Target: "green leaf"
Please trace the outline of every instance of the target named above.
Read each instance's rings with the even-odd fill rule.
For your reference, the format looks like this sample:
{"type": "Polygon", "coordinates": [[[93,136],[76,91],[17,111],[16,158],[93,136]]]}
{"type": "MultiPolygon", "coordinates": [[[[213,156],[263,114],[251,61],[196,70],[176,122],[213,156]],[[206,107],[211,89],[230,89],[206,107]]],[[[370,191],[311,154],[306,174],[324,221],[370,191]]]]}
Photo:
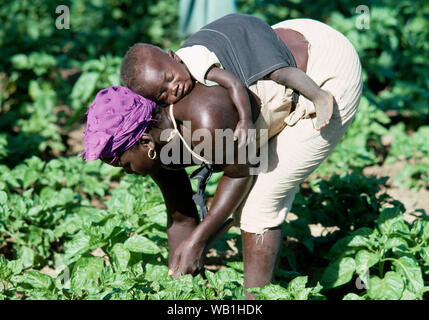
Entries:
{"type": "Polygon", "coordinates": [[[31,270],[27,272],[26,272],[24,276],[24,282],[30,285],[34,288],[41,289],[48,289],[52,287],[54,283],[52,278],[51,277],[36,270],[31,270]]]}
{"type": "Polygon", "coordinates": [[[423,231],[423,235],[425,240],[428,240],[429,238],[429,221],[425,221],[423,231]]]}
{"type": "Polygon", "coordinates": [[[365,299],[354,293],[350,293],[346,294],[343,298],[343,300],[365,300],[365,299]]]}
{"type": "Polygon", "coordinates": [[[340,256],[354,253],[357,247],[362,247],[371,248],[374,244],[371,238],[375,236],[376,230],[372,230],[368,228],[361,228],[352,232],[352,234],[336,241],[329,251],[327,257],[331,259],[335,259],[340,256]]]}
{"type": "Polygon", "coordinates": [[[410,291],[406,288],[405,287],[405,291],[404,289],[401,299],[402,300],[416,300],[418,299],[418,295],[410,291]]]}
{"type": "Polygon", "coordinates": [[[157,224],[163,227],[167,224],[167,216],[165,213],[165,204],[161,204],[159,205],[153,206],[153,207],[146,211],[145,212],[145,216],[147,217],[147,221],[149,221],[157,224]]]}
{"type": "Polygon", "coordinates": [[[155,265],[148,263],[145,266],[145,279],[151,281],[159,281],[168,277],[168,267],[164,265],[155,265]]]}
{"type": "Polygon", "coordinates": [[[366,278],[364,276],[369,269],[371,267],[376,264],[379,260],[380,259],[378,255],[374,253],[370,252],[366,250],[360,250],[356,255],[355,259],[356,265],[356,271],[360,278],[362,279],[366,278]]]}
{"type": "Polygon", "coordinates": [[[382,279],[376,276],[371,276],[369,283],[368,294],[371,299],[380,300],[397,300],[401,298],[404,288],[404,283],[401,276],[397,273],[392,271],[386,273],[384,278],[382,279]]]}
{"type": "Polygon", "coordinates": [[[8,196],[6,192],[2,191],[0,191],[0,205],[4,205],[7,204],[8,198],[8,196]]]}
{"type": "Polygon", "coordinates": [[[407,231],[408,229],[405,224],[402,213],[398,207],[394,207],[392,208],[383,208],[377,220],[378,226],[382,234],[388,234],[392,233],[396,231],[407,231]]]}
{"type": "Polygon", "coordinates": [[[389,249],[402,246],[403,247],[408,248],[408,244],[406,240],[402,238],[396,237],[392,237],[387,240],[383,247],[385,249],[389,249]]]}
{"type": "MultiPolygon", "coordinates": [[[[308,277],[306,276],[299,276],[294,279],[290,282],[288,286],[288,290],[295,300],[308,300],[309,295],[313,292],[318,293],[319,290],[316,288],[306,288],[307,280],[308,282],[308,277]]],[[[320,289],[322,288],[321,286],[320,289]]]]}
{"type": "Polygon", "coordinates": [[[321,280],[321,284],[326,288],[332,288],[337,287],[346,283],[351,280],[356,268],[355,259],[348,257],[344,257],[346,258],[341,258],[328,265],[328,267],[326,268],[321,280]]]}
{"type": "Polygon", "coordinates": [[[15,68],[20,69],[25,69],[29,68],[29,61],[28,57],[24,54],[14,54],[16,55],[12,56],[11,61],[15,68]]]}
{"type": "Polygon", "coordinates": [[[423,259],[425,263],[426,266],[429,266],[429,248],[423,247],[425,248],[421,247],[423,248],[420,248],[420,255],[423,259]]]}
{"type": "Polygon", "coordinates": [[[296,292],[298,292],[304,289],[308,281],[308,276],[300,276],[293,279],[293,280],[289,282],[288,289],[291,293],[296,292]]]}
{"type": "Polygon", "coordinates": [[[370,247],[370,241],[369,239],[364,237],[365,236],[357,235],[353,235],[355,236],[351,236],[351,238],[349,242],[347,244],[348,247],[362,247],[362,246],[366,247],[370,247]]]}
{"type": "Polygon", "coordinates": [[[36,170],[29,168],[28,167],[24,174],[23,181],[23,188],[26,189],[32,184],[36,182],[40,175],[40,172],[37,172],[36,170]]]}
{"type": "Polygon", "coordinates": [[[75,84],[72,90],[71,94],[71,98],[74,99],[78,99],[80,103],[85,103],[93,93],[97,81],[100,75],[96,72],[85,72],[80,76],[78,80],[75,84]]]}
{"type": "Polygon", "coordinates": [[[244,266],[242,261],[237,262],[233,261],[235,262],[227,262],[227,266],[239,272],[243,273],[244,271],[244,266]]]}
{"type": "Polygon", "coordinates": [[[71,289],[75,291],[78,290],[82,290],[86,289],[89,283],[94,283],[101,275],[104,265],[104,260],[100,258],[96,257],[81,257],[75,264],[72,271],[71,280],[71,289]]]}
{"type": "Polygon", "coordinates": [[[73,261],[79,257],[79,255],[85,253],[88,249],[89,251],[90,241],[90,236],[81,232],[79,232],[79,233],[75,235],[71,241],[65,243],[65,251],[64,260],[67,261],[73,261]]]}
{"type": "Polygon", "coordinates": [[[424,286],[422,271],[419,266],[415,259],[407,256],[404,256],[394,260],[393,264],[397,272],[403,275],[406,281],[407,288],[413,293],[420,294],[424,286]]]}
{"type": "Polygon", "coordinates": [[[0,279],[6,280],[7,279],[12,275],[12,271],[9,267],[6,259],[4,256],[0,256],[0,279]]]}
{"type": "Polygon", "coordinates": [[[220,279],[225,282],[230,282],[235,281],[241,283],[243,283],[243,274],[235,270],[230,268],[225,268],[227,269],[222,269],[217,271],[216,273],[219,279],[220,279]]]}
{"type": "Polygon", "coordinates": [[[10,270],[11,270],[14,275],[20,274],[22,271],[24,267],[23,264],[21,260],[11,260],[13,261],[8,261],[7,265],[10,270]]]}
{"type": "Polygon", "coordinates": [[[125,248],[132,252],[142,253],[149,254],[156,254],[160,252],[160,250],[155,242],[145,237],[140,235],[136,235],[127,239],[124,244],[125,248]]]}
{"type": "Polygon", "coordinates": [[[125,247],[122,243],[116,243],[112,249],[113,255],[113,262],[117,270],[121,271],[125,271],[127,268],[128,263],[130,259],[130,253],[125,247]]]}
{"type": "Polygon", "coordinates": [[[19,259],[20,259],[22,263],[24,268],[28,268],[32,266],[33,266],[35,255],[35,251],[28,247],[24,246],[20,248],[19,253],[19,259]]]}
{"type": "Polygon", "coordinates": [[[246,290],[247,292],[256,294],[257,296],[256,300],[291,300],[291,296],[288,290],[279,285],[271,284],[269,284],[262,288],[250,288],[246,290]]]}
{"type": "Polygon", "coordinates": [[[225,281],[219,277],[218,278],[217,274],[212,272],[208,270],[205,270],[205,274],[209,283],[216,289],[219,291],[222,291],[224,287],[225,283],[225,281]]]}

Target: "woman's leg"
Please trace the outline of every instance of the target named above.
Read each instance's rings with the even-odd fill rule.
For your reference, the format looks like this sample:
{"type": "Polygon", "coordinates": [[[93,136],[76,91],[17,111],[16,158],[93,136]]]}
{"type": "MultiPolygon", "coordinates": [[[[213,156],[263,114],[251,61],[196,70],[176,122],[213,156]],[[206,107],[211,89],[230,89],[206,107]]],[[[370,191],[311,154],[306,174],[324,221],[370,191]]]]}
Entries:
{"type": "MultiPolygon", "coordinates": [[[[272,281],[274,270],[276,266],[281,246],[282,236],[282,230],[280,226],[267,231],[262,235],[242,231],[243,254],[244,268],[244,289],[259,287],[262,287],[268,284],[272,281]]],[[[246,299],[253,299],[256,295],[245,292],[246,299]]]]}

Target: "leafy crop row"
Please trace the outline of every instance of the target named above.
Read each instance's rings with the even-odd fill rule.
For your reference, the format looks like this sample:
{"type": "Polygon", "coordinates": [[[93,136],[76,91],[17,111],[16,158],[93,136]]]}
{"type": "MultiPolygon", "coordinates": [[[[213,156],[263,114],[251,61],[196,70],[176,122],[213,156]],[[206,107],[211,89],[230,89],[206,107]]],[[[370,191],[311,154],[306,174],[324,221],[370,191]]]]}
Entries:
{"type": "MultiPolygon", "coordinates": [[[[151,180],[136,176],[125,175],[117,169],[97,161],[89,164],[75,158],[57,158],[46,163],[34,157],[10,170],[2,166],[0,181],[0,254],[0,297],[6,299],[243,299],[242,261],[226,261],[227,267],[214,273],[207,270],[197,277],[185,276],[176,281],[167,276],[168,246],[166,232],[166,212],[160,193],[151,180]],[[94,207],[93,199],[98,199],[103,206],[94,207]],[[51,275],[46,274],[46,270],[52,270],[51,275]]],[[[363,293],[350,292],[344,298],[405,299],[422,298],[427,288],[424,282],[428,275],[429,260],[428,256],[429,222],[419,218],[412,226],[403,221],[401,204],[383,195],[376,195],[382,180],[370,179],[354,174],[341,177],[335,175],[328,181],[322,180],[314,185],[315,190],[309,198],[299,196],[293,210],[300,218],[284,225],[285,235],[296,237],[315,255],[320,255],[327,261],[321,271],[309,276],[296,271],[277,270],[278,283],[253,291],[262,299],[323,299],[329,290],[349,282],[358,275],[369,289],[363,293]],[[336,233],[323,240],[313,237],[307,226],[317,221],[326,227],[335,225],[339,228],[336,233]],[[392,282],[395,287],[386,289],[392,282]]],[[[232,229],[227,236],[239,242],[239,233],[232,229]]],[[[293,257],[286,249],[285,256],[293,268],[293,257]]],[[[215,248],[222,250],[229,245],[221,242],[215,248]]]]}

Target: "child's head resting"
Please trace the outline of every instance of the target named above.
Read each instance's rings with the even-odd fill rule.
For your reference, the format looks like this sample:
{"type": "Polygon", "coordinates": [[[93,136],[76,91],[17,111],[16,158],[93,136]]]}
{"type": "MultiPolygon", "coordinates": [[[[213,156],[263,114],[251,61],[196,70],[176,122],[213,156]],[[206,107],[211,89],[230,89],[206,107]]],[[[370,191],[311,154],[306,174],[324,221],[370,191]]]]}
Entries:
{"type": "Polygon", "coordinates": [[[170,50],[166,53],[158,47],[148,44],[138,43],[131,47],[125,55],[122,61],[120,72],[122,82],[129,88],[135,92],[147,98],[162,104],[170,104],[176,102],[191,91],[194,85],[194,81],[187,68],[176,54],[170,50]]]}
{"type": "Polygon", "coordinates": [[[153,119],[153,115],[156,108],[156,103],[137,94],[127,88],[119,86],[113,86],[99,91],[94,101],[87,112],[87,124],[84,134],[84,152],[81,154],[86,161],[90,161],[99,159],[111,163],[116,162],[123,153],[134,145],[142,136],[148,128],[153,119]]]}

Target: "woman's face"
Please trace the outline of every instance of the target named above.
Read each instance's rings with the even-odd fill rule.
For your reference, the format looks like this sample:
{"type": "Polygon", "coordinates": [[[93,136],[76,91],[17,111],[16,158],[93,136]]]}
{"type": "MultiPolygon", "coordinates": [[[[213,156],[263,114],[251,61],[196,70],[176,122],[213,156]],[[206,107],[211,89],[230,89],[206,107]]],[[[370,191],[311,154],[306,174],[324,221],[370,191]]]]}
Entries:
{"type": "MultiPolygon", "coordinates": [[[[154,159],[150,159],[148,155],[149,147],[139,142],[135,146],[125,151],[119,158],[115,163],[110,164],[117,167],[121,167],[129,174],[136,174],[144,176],[156,172],[160,167],[159,157],[158,156],[154,159]]],[[[154,152],[155,151],[151,151],[150,153],[153,158],[154,152]]]]}

